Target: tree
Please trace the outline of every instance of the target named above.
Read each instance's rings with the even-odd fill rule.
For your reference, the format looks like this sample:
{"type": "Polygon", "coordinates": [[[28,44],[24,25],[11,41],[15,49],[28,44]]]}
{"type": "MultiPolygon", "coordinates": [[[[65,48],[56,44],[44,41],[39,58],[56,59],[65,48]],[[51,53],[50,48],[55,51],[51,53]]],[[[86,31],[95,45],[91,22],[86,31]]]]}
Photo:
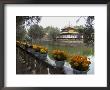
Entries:
{"type": "MultiPolygon", "coordinates": [[[[84,27],[80,26],[77,27],[78,31],[82,34],[83,34],[83,39],[85,44],[88,45],[94,45],[94,16],[88,16],[86,19],[86,23],[84,27]]],[[[80,17],[77,21],[77,23],[80,19],[81,18],[83,17],[80,17]]],[[[85,18],[85,17],[84,16],[84,18],[85,18]]]]}
{"type": "Polygon", "coordinates": [[[48,27],[44,28],[44,32],[47,33],[48,33],[54,28],[51,26],[46,26],[48,27]]]}
{"type": "Polygon", "coordinates": [[[50,40],[55,41],[57,40],[57,36],[60,34],[60,30],[56,27],[48,27],[47,32],[48,30],[48,37],[50,40]]]}
{"type": "Polygon", "coordinates": [[[26,31],[24,27],[25,26],[17,26],[16,31],[16,39],[19,40],[24,40],[24,37],[26,33],[26,31]]]}
{"type": "Polygon", "coordinates": [[[38,24],[40,22],[41,18],[40,16],[16,16],[16,26],[23,25],[24,24],[28,25],[33,24],[31,23],[38,24]]]}
{"type": "Polygon", "coordinates": [[[81,34],[83,34],[85,29],[85,27],[81,25],[79,26],[74,26],[74,30],[75,29],[81,34]]]}
{"type": "Polygon", "coordinates": [[[29,37],[32,39],[32,43],[33,41],[37,42],[36,41],[38,42],[42,39],[44,34],[43,29],[43,27],[38,25],[32,25],[29,30],[28,33],[29,37]]]}
{"type": "Polygon", "coordinates": [[[29,43],[31,43],[31,39],[32,41],[31,36],[30,38],[27,32],[24,37],[24,40],[29,43]]]}
{"type": "Polygon", "coordinates": [[[20,38],[27,40],[25,41],[30,41],[31,38],[27,36],[29,35],[24,32],[26,32],[25,28],[26,30],[26,26],[27,26],[31,27],[29,26],[36,24],[34,25],[38,25],[39,21],[40,23],[41,17],[39,16],[16,16],[16,27],[17,39],[22,39],[20,38]],[[25,29],[20,28],[21,26],[25,29]],[[24,30],[24,31],[23,32],[23,30],[24,30]],[[21,35],[21,36],[20,37],[20,35],[21,35]]]}
{"type": "Polygon", "coordinates": [[[88,45],[94,45],[94,16],[88,16],[87,19],[85,27],[84,36],[84,43],[86,43],[88,45]]]}

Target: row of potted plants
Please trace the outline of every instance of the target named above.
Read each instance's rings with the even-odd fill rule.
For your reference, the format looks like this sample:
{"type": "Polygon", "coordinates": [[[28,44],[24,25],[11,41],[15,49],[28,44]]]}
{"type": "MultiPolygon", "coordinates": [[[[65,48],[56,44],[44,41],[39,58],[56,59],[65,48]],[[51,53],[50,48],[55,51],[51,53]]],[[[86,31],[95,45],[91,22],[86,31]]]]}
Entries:
{"type": "Polygon", "coordinates": [[[16,44],[23,48],[29,52],[33,53],[37,58],[44,60],[46,60],[48,51],[48,49],[40,45],[31,45],[24,42],[17,41],[16,44]]]}
{"type": "Polygon", "coordinates": [[[58,67],[62,68],[64,65],[65,61],[67,61],[70,63],[71,67],[72,69],[73,67],[73,73],[78,74],[86,74],[89,69],[89,65],[91,64],[89,57],[88,59],[87,56],[75,55],[71,56],[68,61],[68,56],[69,57],[64,51],[58,50],[53,50],[52,52],[52,56],[54,59],[57,67],[58,67]]]}
{"type": "MultiPolygon", "coordinates": [[[[78,55],[74,55],[70,57],[71,56],[67,55],[67,53],[61,50],[53,50],[51,53],[53,60],[55,60],[56,66],[56,67],[60,68],[64,68],[63,67],[65,63],[65,61],[70,62],[68,63],[72,66],[70,67],[73,68],[73,73],[78,74],[82,74],[87,73],[87,72],[89,69],[89,67],[91,63],[89,59],[88,57],[87,59],[87,56],[78,55]]],[[[47,58],[48,50],[48,49],[40,45],[31,45],[33,46],[22,43],[23,44],[27,47],[28,47],[28,50],[34,53],[36,57],[38,57],[40,59],[45,60],[47,58]]]]}

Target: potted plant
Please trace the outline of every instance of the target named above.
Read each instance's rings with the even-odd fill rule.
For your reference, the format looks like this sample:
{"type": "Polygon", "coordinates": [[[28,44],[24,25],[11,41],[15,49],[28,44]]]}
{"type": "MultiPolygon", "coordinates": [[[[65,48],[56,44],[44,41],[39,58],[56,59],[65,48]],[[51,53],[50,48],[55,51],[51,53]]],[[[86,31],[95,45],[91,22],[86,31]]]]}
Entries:
{"type": "Polygon", "coordinates": [[[27,51],[32,53],[33,52],[33,48],[32,50],[33,46],[32,45],[28,45],[27,51]]]}
{"type": "Polygon", "coordinates": [[[43,46],[40,50],[40,59],[42,60],[46,60],[47,58],[48,49],[44,47],[43,46]]]}
{"type": "Polygon", "coordinates": [[[86,74],[87,73],[89,69],[89,65],[91,64],[90,60],[85,56],[75,55],[77,56],[72,56],[72,58],[70,60],[71,67],[73,68],[73,73],[76,74],[86,74]]]}
{"type": "Polygon", "coordinates": [[[39,58],[40,56],[40,52],[41,46],[39,45],[33,45],[34,55],[39,58]]]}
{"type": "Polygon", "coordinates": [[[62,68],[64,65],[66,58],[67,60],[67,55],[64,51],[58,50],[53,50],[52,52],[52,56],[55,61],[56,65],[56,67],[62,68]]]}
{"type": "Polygon", "coordinates": [[[44,60],[47,58],[48,49],[40,45],[33,45],[34,55],[39,58],[39,59],[44,60]]]}

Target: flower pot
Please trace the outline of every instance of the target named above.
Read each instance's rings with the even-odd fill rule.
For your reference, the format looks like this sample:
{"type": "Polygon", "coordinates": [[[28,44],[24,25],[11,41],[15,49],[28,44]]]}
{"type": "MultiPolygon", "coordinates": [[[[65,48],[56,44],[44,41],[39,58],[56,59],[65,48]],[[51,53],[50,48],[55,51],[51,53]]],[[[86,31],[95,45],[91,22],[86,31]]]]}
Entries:
{"type": "Polygon", "coordinates": [[[83,71],[77,70],[73,68],[73,74],[87,74],[87,71],[83,71]]]}
{"type": "Polygon", "coordinates": [[[46,60],[47,58],[47,53],[43,54],[40,53],[40,59],[42,60],[46,60]]]}
{"type": "Polygon", "coordinates": [[[61,68],[64,66],[65,61],[55,61],[56,67],[61,68]]]}
{"type": "Polygon", "coordinates": [[[28,53],[29,52],[32,52],[32,48],[27,48],[28,53]]]}
{"type": "Polygon", "coordinates": [[[39,60],[40,56],[40,52],[34,52],[34,54],[39,60]]]}

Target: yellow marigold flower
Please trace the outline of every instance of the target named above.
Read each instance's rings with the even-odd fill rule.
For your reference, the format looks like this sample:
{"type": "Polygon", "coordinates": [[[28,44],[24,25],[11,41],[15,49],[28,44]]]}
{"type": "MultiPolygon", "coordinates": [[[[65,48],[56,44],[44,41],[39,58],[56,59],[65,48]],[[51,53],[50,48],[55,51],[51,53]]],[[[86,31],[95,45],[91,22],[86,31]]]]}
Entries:
{"type": "Polygon", "coordinates": [[[71,60],[70,63],[73,67],[76,67],[81,70],[87,70],[89,66],[90,63],[91,65],[91,63],[86,56],[76,55],[74,56],[69,60],[71,60]]]}
{"type": "Polygon", "coordinates": [[[83,63],[82,66],[84,67],[88,67],[88,64],[87,63],[83,63]]]}
{"type": "Polygon", "coordinates": [[[66,60],[67,59],[67,55],[64,51],[60,50],[53,50],[52,53],[54,59],[64,60],[65,59],[66,60]]]}
{"type": "Polygon", "coordinates": [[[40,53],[45,53],[47,52],[43,49],[40,49],[40,53]]]}

